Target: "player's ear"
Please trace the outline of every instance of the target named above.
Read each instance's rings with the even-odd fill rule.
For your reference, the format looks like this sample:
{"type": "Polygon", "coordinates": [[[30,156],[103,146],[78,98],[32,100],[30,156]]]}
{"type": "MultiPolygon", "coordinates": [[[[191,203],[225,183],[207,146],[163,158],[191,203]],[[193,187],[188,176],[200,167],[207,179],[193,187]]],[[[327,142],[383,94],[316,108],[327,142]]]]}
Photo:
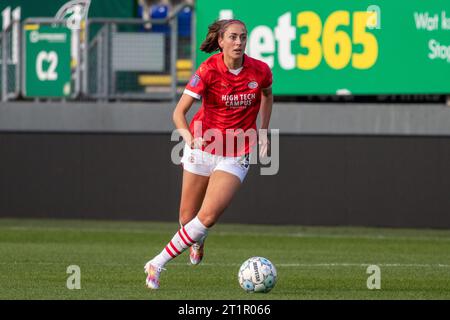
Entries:
{"type": "Polygon", "coordinates": [[[224,38],[223,36],[219,36],[218,39],[219,48],[221,49],[221,52],[223,48],[224,38]]]}

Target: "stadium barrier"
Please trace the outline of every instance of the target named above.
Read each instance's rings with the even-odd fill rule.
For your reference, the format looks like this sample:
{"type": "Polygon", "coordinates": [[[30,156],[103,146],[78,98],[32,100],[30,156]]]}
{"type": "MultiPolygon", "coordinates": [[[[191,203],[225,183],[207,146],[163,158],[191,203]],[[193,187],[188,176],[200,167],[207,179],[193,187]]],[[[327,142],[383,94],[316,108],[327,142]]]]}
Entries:
{"type": "MultiPolygon", "coordinates": [[[[445,178],[450,175],[450,141],[449,137],[425,136],[383,136],[335,135],[280,135],[280,169],[277,175],[261,176],[259,165],[252,166],[244,184],[222,217],[219,223],[276,224],[292,225],[353,226],[418,228],[450,228],[450,198],[448,194],[450,180],[445,178]]],[[[133,133],[63,132],[59,133],[37,132],[26,134],[19,132],[0,132],[0,154],[2,158],[0,193],[0,217],[16,218],[105,219],[163,221],[177,221],[181,188],[182,167],[171,162],[171,152],[175,142],[170,142],[170,133],[133,133]]]]}

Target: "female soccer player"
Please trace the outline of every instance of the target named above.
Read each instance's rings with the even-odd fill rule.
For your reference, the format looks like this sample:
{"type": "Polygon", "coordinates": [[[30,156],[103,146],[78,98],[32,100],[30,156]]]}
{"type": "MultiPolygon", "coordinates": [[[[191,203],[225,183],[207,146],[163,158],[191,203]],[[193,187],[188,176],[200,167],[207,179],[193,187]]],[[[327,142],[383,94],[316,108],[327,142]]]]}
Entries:
{"type": "Polygon", "coordinates": [[[193,265],[199,264],[203,257],[204,243],[209,228],[213,226],[227,207],[246,176],[249,168],[249,155],[257,139],[260,146],[260,156],[266,156],[268,146],[267,131],[271,115],[273,100],[271,87],[272,83],[272,74],[270,68],[264,62],[251,58],[244,53],[247,40],[247,28],[241,20],[218,20],[209,27],[207,37],[199,49],[210,54],[220,49],[220,53],[213,55],[202,63],[188,84],[173,113],[173,122],[185,141],[184,153],[181,161],[183,165],[183,178],[179,217],[181,227],[161,253],[146,263],[144,269],[147,274],[146,284],[148,288],[158,289],[160,285],[159,278],[165,264],[190,247],[190,260],[193,265]],[[195,99],[202,99],[202,105],[188,126],[185,116],[195,99]],[[256,138],[256,120],[260,112],[261,126],[256,138]]]}

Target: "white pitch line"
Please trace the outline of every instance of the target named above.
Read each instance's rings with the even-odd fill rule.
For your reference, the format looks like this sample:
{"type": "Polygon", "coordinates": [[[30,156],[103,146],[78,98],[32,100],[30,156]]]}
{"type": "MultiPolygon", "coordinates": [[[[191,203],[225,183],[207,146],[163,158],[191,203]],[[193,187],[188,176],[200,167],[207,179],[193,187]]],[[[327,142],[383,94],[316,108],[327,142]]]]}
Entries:
{"type": "Polygon", "coordinates": [[[424,268],[450,268],[450,265],[446,264],[404,264],[398,263],[378,264],[374,263],[370,264],[366,263],[361,264],[353,263],[318,263],[316,264],[277,264],[278,266],[283,267],[367,267],[371,265],[376,265],[380,267],[401,267],[424,268]]]}
{"type": "MultiPolygon", "coordinates": [[[[309,264],[303,263],[305,264],[297,263],[277,263],[276,266],[279,267],[295,267],[293,268],[302,267],[367,267],[371,265],[376,265],[380,267],[400,267],[423,268],[450,268],[450,264],[413,264],[391,263],[383,263],[379,264],[375,263],[370,264],[368,263],[315,263],[309,264]]],[[[239,266],[241,265],[236,263],[232,264],[204,263],[203,263],[201,265],[210,266],[239,266]]],[[[171,263],[170,265],[182,266],[188,264],[180,263],[171,263]]]]}
{"type": "MultiPolygon", "coordinates": [[[[450,268],[450,264],[414,264],[410,263],[406,264],[398,263],[371,263],[373,264],[365,263],[310,263],[312,264],[304,263],[277,263],[275,267],[298,268],[319,268],[323,267],[327,268],[334,267],[367,267],[371,265],[376,265],[380,267],[390,267],[423,268],[450,268]]],[[[136,264],[122,263],[90,263],[84,262],[79,265],[81,265],[118,267],[123,266],[131,266],[136,264]]],[[[203,262],[200,266],[215,267],[238,267],[242,264],[236,263],[211,263],[203,262]]],[[[32,262],[33,265],[65,265],[65,263],[57,262],[32,262]]],[[[184,263],[178,262],[171,262],[166,266],[175,266],[177,267],[182,266],[191,266],[188,262],[184,263]]],[[[30,264],[30,262],[15,262],[0,262],[0,265],[13,265],[30,264]]]]}
{"type": "MultiPolygon", "coordinates": [[[[262,236],[269,237],[281,237],[304,238],[340,239],[356,239],[379,240],[393,240],[406,241],[410,240],[419,241],[433,241],[450,242],[450,237],[410,236],[396,236],[379,234],[377,235],[356,235],[352,234],[346,235],[327,234],[317,233],[275,233],[241,232],[243,233],[219,231],[215,232],[212,230],[210,234],[216,236],[251,236],[258,237],[262,236]]],[[[143,234],[170,234],[170,231],[165,232],[165,231],[151,229],[147,230],[131,229],[113,229],[91,228],[76,228],[68,227],[70,228],[52,227],[23,227],[19,226],[3,227],[0,226],[0,229],[15,231],[30,231],[34,230],[45,231],[67,231],[82,232],[103,233],[107,232],[120,233],[143,234]]]]}

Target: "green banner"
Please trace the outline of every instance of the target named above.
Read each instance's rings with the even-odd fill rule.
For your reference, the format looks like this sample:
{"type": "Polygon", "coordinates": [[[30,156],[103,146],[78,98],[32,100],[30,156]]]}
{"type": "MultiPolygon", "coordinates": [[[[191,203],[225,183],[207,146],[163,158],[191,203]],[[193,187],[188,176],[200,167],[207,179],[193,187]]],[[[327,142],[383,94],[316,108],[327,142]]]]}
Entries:
{"type": "Polygon", "coordinates": [[[70,95],[71,91],[71,32],[68,28],[60,26],[54,27],[50,26],[28,25],[24,25],[25,49],[25,84],[24,93],[26,97],[65,97],[70,95]]]}
{"type": "MultiPolygon", "coordinates": [[[[208,26],[216,19],[233,18],[243,20],[248,27],[247,54],[255,58],[263,60],[271,67],[274,77],[273,90],[278,95],[335,94],[450,94],[450,0],[415,0],[403,1],[381,0],[377,1],[355,0],[305,0],[301,1],[283,0],[218,0],[214,1],[196,0],[197,22],[197,49],[205,38],[208,26]]],[[[205,53],[197,52],[197,66],[209,56],[205,53]]]]}

